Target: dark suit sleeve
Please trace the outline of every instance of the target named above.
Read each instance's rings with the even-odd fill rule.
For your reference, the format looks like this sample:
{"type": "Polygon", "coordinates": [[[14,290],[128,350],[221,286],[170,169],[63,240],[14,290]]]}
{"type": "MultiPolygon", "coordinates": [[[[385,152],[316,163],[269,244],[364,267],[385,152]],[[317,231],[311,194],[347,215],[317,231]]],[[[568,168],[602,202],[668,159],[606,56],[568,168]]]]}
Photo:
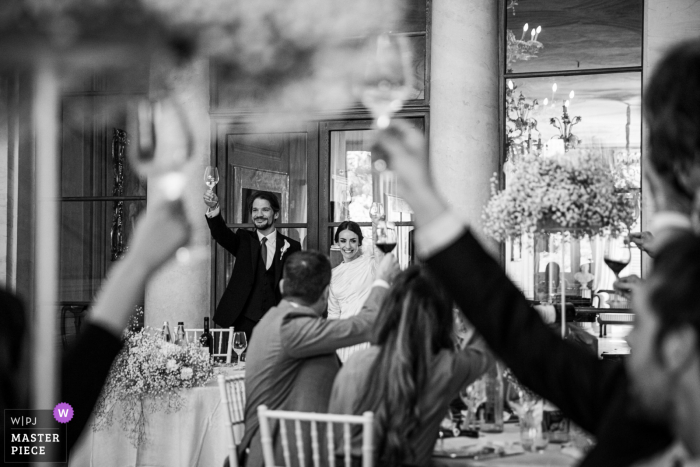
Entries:
{"type": "Polygon", "coordinates": [[[350,318],[342,320],[326,320],[319,317],[305,315],[301,316],[290,313],[284,318],[281,330],[282,346],[289,355],[295,358],[304,358],[331,353],[338,349],[369,341],[375,320],[382,302],[388,291],[385,287],[375,286],[358,314],[350,318]]]}
{"type": "Polygon", "coordinates": [[[462,237],[426,261],[428,266],[447,288],[468,318],[494,351],[523,383],[556,405],[580,426],[591,432],[597,433],[602,416],[607,410],[611,395],[621,385],[627,385],[623,368],[618,365],[601,365],[596,355],[564,341],[547,327],[536,312],[530,308],[525,299],[515,285],[510,282],[500,265],[484,250],[470,232],[466,232],[462,237]]]}
{"type": "Polygon", "coordinates": [[[632,409],[628,392],[628,380],[622,364],[600,361],[586,349],[565,341],[548,329],[537,312],[531,309],[518,289],[511,283],[498,263],[486,252],[469,232],[465,232],[460,238],[427,260],[428,266],[447,288],[470,321],[486,340],[489,346],[510,368],[523,383],[556,405],[577,424],[598,437],[599,442],[579,467],[628,466],[666,448],[674,440],[667,428],[644,419],[632,409]]]}
{"type": "Polygon", "coordinates": [[[224,248],[230,253],[234,255],[237,255],[240,244],[240,240],[237,234],[227,227],[225,221],[219,212],[218,215],[210,218],[205,216],[212,235],[216,242],[224,248]]]}
{"type": "Polygon", "coordinates": [[[70,404],[74,411],[74,418],[68,423],[68,445],[69,451],[80,436],[87,423],[109,373],[112,363],[122,348],[122,342],[117,336],[98,325],[89,323],[80,335],[74,345],[64,356],[61,369],[61,401],[70,404]]]}

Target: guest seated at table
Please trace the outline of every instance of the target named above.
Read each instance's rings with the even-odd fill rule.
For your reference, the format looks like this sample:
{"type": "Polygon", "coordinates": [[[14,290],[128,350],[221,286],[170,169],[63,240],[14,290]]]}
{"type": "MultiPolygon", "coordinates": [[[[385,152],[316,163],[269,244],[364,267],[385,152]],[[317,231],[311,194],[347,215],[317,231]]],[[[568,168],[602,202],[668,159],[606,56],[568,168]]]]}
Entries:
{"type": "MultiPolygon", "coordinates": [[[[286,261],[281,286],[283,300],[265,314],[259,323],[249,345],[246,366],[246,388],[245,433],[239,448],[239,455],[246,466],[261,467],[263,462],[257,414],[258,405],[264,404],[271,409],[317,412],[326,412],[334,379],[341,366],[335,350],[368,341],[378,315],[379,308],[391,281],[398,271],[397,260],[390,254],[385,256],[377,269],[377,277],[360,313],[345,320],[328,320],[321,318],[327,308],[331,271],[330,262],[322,253],[311,251],[293,253],[286,261]]],[[[276,448],[281,446],[276,438],[276,448]]],[[[306,458],[311,460],[309,444],[309,454],[306,458]]]]}
{"type": "MultiPolygon", "coordinates": [[[[190,231],[181,201],[154,203],[137,225],[134,237],[125,256],[112,267],[83,329],[72,348],[68,349],[62,361],[61,374],[60,401],[68,403],[73,407],[74,415],[68,426],[68,449],[70,450],[80,436],[89,419],[114,359],[122,348],[121,336],[134,309],[143,296],[147,281],[179,248],[187,243],[190,231]]],[[[24,311],[20,301],[10,293],[2,292],[0,296],[0,338],[0,409],[28,408],[28,367],[19,363],[27,360],[22,350],[29,347],[23,343],[26,335],[24,311]]]]}
{"type": "MultiPolygon", "coordinates": [[[[416,221],[416,247],[430,270],[452,295],[467,317],[493,350],[521,382],[559,407],[573,422],[597,437],[598,443],[581,465],[588,466],[625,466],[664,450],[671,444],[673,437],[669,426],[632,410],[635,405],[629,397],[630,379],[622,364],[603,362],[590,351],[563,340],[548,328],[537,313],[531,309],[519,289],[510,281],[501,267],[448,208],[433,186],[428,170],[427,153],[422,135],[396,121],[393,126],[380,134],[377,150],[384,153],[396,175],[401,195],[412,207],[416,221]]],[[[642,356],[657,348],[653,336],[639,337],[640,343],[632,348],[632,359],[638,351],[642,356]]],[[[663,375],[663,368],[658,368],[659,378],[663,375]]],[[[663,310],[655,309],[654,313],[660,315],[663,310]]],[[[667,281],[673,281],[673,277],[663,277],[667,281]]]]}
{"type": "MultiPolygon", "coordinates": [[[[454,322],[451,298],[423,267],[413,266],[398,275],[382,307],[369,348],[353,354],[340,371],[334,383],[329,408],[330,413],[357,414],[372,410],[375,414],[375,449],[377,465],[386,466],[415,465],[420,466],[429,464],[441,421],[447,412],[450,403],[462,387],[470,384],[484,373],[493,362],[482,341],[472,333],[465,348],[457,352],[454,337],[454,322]]],[[[362,445],[361,430],[353,435],[353,455],[360,457],[362,445]]],[[[342,432],[335,445],[342,446],[342,432]]]]}

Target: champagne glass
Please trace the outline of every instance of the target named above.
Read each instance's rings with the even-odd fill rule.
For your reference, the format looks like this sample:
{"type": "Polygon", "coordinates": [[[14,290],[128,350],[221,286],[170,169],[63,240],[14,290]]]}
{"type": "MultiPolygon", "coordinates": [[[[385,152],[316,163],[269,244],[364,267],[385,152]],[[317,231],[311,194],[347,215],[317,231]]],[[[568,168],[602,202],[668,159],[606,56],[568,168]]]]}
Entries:
{"type": "Polygon", "coordinates": [[[208,187],[210,192],[213,192],[214,187],[218,184],[219,180],[219,176],[218,169],[213,166],[207,166],[205,170],[204,177],[204,182],[208,187]]]}
{"type": "Polygon", "coordinates": [[[397,241],[397,226],[392,222],[388,222],[383,218],[377,223],[375,244],[383,253],[390,253],[395,248],[397,241]]]}
{"type": "Polygon", "coordinates": [[[409,96],[413,78],[410,48],[406,37],[387,34],[380,34],[369,38],[366,45],[366,53],[367,59],[361,85],[361,99],[364,106],[369,109],[375,119],[377,127],[381,129],[388,127],[391,116],[402,108],[404,102],[409,96]]]}
{"type": "Polygon", "coordinates": [[[618,232],[620,233],[608,235],[605,240],[604,251],[604,260],[606,264],[613,272],[618,280],[619,278],[619,273],[630,263],[631,255],[630,245],[627,232],[618,232]]]}
{"type": "Polygon", "coordinates": [[[237,354],[238,358],[238,364],[241,364],[241,356],[247,347],[247,340],[246,336],[244,332],[234,332],[233,343],[233,351],[237,354]]]}

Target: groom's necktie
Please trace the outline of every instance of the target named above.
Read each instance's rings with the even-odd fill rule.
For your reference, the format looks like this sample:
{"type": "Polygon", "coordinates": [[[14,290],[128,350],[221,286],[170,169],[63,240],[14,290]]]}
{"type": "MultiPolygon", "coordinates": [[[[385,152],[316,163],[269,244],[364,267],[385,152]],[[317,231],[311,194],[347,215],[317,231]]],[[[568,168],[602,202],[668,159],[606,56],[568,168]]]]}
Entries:
{"type": "Polygon", "coordinates": [[[267,237],[263,237],[262,241],[261,242],[261,254],[263,262],[266,270],[267,268],[267,247],[266,245],[267,241],[267,237]]]}

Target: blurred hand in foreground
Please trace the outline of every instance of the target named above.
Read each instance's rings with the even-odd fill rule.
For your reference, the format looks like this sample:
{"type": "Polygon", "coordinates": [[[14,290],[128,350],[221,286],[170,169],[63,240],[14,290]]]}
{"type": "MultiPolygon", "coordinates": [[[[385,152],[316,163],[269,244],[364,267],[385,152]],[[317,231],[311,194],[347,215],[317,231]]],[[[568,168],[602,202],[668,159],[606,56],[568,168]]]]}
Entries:
{"type": "Polygon", "coordinates": [[[406,195],[406,191],[417,187],[432,186],[429,170],[427,147],[423,134],[406,123],[399,120],[392,120],[391,125],[379,133],[374,149],[387,162],[388,166],[397,176],[400,188],[406,195]]]}
{"type": "Polygon", "coordinates": [[[643,284],[644,281],[637,275],[632,275],[624,277],[617,280],[613,283],[613,287],[616,293],[620,294],[625,298],[630,299],[633,294],[635,289],[643,284]]]}
{"type": "Polygon", "coordinates": [[[140,218],[137,224],[135,233],[127,254],[130,261],[137,262],[149,273],[153,272],[174,256],[177,250],[187,244],[190,237],[191,229],[185,213],[183,204],[181,200],[162,201],[148,207],[146,214],[140,218]]]}
{"type": "Polygon", "coordinates": [[[396,175],[399,194],[406,200],[413,210],[417,227],[426,225],[443,213],[447,211],[447,205],[434,189],[429,170],[427,146],[422,133],[404,122],[392,120],[392,124],[384,130],[380,131],[373,149],[382,158],[387,162],[388,166],[396,175]]]}
{"type": "Polygon", "coordinates": [[[640,250],[652,255],[650,248],[653,241],[654,237],[651,232],[646,231],[642,232],[633,232],[628,235],[629,242],[637,246],[640,250]]]}
{"type": "Polygon", "coordinates": [[[396,276],[400,271],[399,264],[397,258],[391,253],[389,253],[384,256],[379,264],[377,271],[377,279],[383,280],[390,284],[391,284],[396,276]]]}

